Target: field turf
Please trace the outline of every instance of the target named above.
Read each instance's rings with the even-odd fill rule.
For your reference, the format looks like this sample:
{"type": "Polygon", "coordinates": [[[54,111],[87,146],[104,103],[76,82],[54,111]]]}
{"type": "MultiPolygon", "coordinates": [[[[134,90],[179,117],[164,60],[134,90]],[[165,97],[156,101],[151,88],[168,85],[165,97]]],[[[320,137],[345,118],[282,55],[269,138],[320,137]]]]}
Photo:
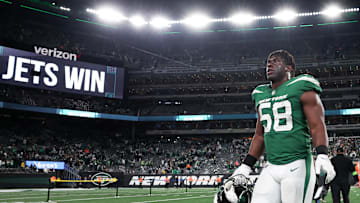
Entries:
{"type": "MultiPolygon", "coordinates": [[[[105,203],[149,203],[164,202],[189,203],[193,202],[200,203],[211,203],[216,192],[214,188],[194,188],[185,190],[185,188],[178,188],[180,189],[172,188],[167,189],[165,188],[152,188],[151,197],[149,188],[119,188],[118,195],[116,198],[116,188],[105,188],[99,189],[95,189],[55,189],[51,190],[50,197],[50,202],[70,202],[105,203]]],[[[47,202],[47,189],[17,189],[12,190],[0,190],[0,202],[47,202]]],[[[350,194],[350,202],[360,202],[360,189],[352,186],[350,194]]],[[[325,200],[328,203],[332,203],[330,190],[325,200]]]]}

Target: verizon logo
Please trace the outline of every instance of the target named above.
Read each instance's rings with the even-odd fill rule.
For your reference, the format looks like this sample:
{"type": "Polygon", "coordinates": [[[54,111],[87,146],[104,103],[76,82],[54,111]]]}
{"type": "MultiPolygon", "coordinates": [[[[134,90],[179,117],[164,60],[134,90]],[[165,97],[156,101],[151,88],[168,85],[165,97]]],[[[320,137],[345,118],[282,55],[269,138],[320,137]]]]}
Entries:
{"type": "Polygon", "coordinates": [[[51,49],[40,47],[34,46],[35,53],[47,56],[51,56],[57,58],[68,60],[76,61],[77,59],[77,55],[73,53],[66,52],[59,50],[56,49],[58,48],[51,49]]]}

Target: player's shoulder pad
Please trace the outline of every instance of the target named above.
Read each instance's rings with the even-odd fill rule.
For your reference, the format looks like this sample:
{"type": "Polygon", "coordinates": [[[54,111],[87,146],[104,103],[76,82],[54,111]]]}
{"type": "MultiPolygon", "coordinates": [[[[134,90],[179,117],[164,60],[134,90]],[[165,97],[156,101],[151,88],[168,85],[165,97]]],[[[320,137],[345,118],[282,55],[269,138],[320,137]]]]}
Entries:
{"type": "Polygon", "coordinates": [[[291,81],[290,80],[287,86],[293,88],[304,91],[314,91],[318,93],[320,93],[322,92],[322,88],[320,86],[320,82],[312,76],[307,74],[303,74],[296,77],[291,81]]]}
{"type": "Polygon", "coordinates": [[[319,81],[312,76],[308,74],[304,74],[297,76],[294,80],[288,83],[287,86],[294,85],[292,84],[299,83],[305,83],[309,82],[315,85],[320,87],[320,85],[319,81]]]}
{"type": "Polygon", "coordinates": [[[268,84],[261,84],[263,85],[259,85],[252,91],[251,95],[254,96],[255,94],[259,94],[264,93],[264,91],[267,87],[268,89],[270,85],[268,84]]]}

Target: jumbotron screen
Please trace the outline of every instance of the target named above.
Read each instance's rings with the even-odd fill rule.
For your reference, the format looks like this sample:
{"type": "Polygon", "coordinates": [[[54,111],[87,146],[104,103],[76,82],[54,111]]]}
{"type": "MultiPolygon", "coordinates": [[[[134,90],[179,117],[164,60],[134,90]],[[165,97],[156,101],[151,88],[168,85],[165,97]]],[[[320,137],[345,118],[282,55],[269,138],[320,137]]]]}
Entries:
{"type": "Polygon", "coordinates": [[[67,92],[79,94],[87,94],[89,95],[123,99],[125,71],[124,68],[113,67],[109,66],[61,59],[52,57],[6,47],[0,46],[0,82],[3,83],[21,86],[51,90],[67,92]]]}

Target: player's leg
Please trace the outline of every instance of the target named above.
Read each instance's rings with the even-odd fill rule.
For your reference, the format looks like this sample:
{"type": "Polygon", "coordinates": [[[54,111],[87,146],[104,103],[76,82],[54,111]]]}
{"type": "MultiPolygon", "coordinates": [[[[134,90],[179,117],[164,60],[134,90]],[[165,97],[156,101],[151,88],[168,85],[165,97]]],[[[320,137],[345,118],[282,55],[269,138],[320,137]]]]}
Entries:
{"type": "Polygon", "coordinates": [[[310,155],[306,160],[305,158],[306,171],[305,180],[304,191],[305,193],[303,197],[304,197],[304,203],[311,203],[313,199],[313,195],[316,182],[316,176],[314,164],[312,155],[311,157],[310,155]]]}
{"type": "Polygon", "coordinates": [[[314,165],[313,166],[311,155],[306,159],[298,160],[290,163],[284,166],[282,173],[283,177],[281,181],[281,198],[282,202],[303,203],[311,203],[312,201],[315,184],[316,179],[314,165]]]}
{"type": "Polygon", "coordinates": [[[272,176],[271,173],[272,168],[274,168],[272,164],[271,166],[265,167],[263,169],[255,185],[254,189],[251,203],[280,203],[280,184],[277,182],[275,180],[272,176]]]}

